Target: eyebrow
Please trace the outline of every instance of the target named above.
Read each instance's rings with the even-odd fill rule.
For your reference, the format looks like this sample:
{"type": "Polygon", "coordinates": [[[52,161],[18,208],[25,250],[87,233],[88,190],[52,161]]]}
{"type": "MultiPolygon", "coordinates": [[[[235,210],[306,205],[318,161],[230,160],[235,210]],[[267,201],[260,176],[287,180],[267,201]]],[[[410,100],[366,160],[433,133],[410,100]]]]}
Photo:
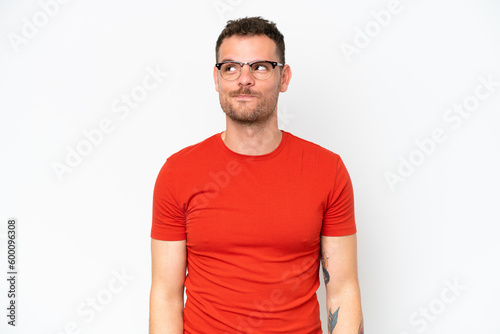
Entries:
{"type": "MultiPolygon", "coordinates": [[[[223,59],[219,62],[224,62],[228,61],[239,62],[231,58],[225,58],[223,59]]],[[[267,61],[263,59],[257,59],[255,60],[250,61],[247,63],[250,63],[258,61],[267,61]]]]}

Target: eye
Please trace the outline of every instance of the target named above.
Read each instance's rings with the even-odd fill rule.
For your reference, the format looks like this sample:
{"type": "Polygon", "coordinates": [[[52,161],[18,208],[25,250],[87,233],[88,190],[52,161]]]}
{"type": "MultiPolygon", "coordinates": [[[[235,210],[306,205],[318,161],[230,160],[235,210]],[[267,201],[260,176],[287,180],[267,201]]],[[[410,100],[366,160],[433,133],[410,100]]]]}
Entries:
{"type": "Polygon", "coordinates": [[[254,72],[267,72],[271,70],[271,66],[269,63],[261,62],[262,63],[257,63],[253,64],[252,68],[254,72]]]}
{"type": "Polygon", "coordinates": [[[238,69],[239,65],[232,63],[226,63],[225,65],[224,63],[221,69],[221,70],[226,73],[234,73],[238,72],[238,69]]]}

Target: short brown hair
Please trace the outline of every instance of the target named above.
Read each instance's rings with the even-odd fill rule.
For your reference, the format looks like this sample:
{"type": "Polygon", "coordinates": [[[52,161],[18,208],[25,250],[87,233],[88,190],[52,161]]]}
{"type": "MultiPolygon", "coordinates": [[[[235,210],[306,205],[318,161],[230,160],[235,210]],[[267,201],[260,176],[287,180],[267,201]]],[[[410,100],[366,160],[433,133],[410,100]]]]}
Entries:
{"type": "Polygon", "coordinates": [[[284,37],[277,28],[275,23],[264,19],[261,17],[247,17],[236,20],[229,20],[217,40],[216,45],[216,61],[218,61],[219,51],[220,46],[225,38],[228,38],[235,35],[238,36],[244,36],[265,35],[275,42],[278,56],[281,63],[285,64],[285,48],[284,37]]]}

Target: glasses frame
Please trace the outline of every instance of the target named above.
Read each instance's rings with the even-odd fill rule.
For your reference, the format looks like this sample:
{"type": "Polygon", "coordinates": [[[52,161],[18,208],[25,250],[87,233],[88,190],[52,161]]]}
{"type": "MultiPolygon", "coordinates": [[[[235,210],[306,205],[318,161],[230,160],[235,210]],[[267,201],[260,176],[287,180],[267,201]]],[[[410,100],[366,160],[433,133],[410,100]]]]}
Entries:
{"type": "Polygon", "coordinates": [[[280,67],[284,66],[284,64],[277,62],[265,60],[255,60],[257,61],[249,62],[227,61],[222,62],[218,63],[215,64],[216,68],[220,71],[222,65],[230,63],[240,65],[239,71],[239,75],[236,78],[232,79],[226,79],[221,72],[221,76],[224,80],[231,81],[237,80],[240,76],[241,76],[243,67],[244,65],[248,65],[250,69],[250,71],[253,77],[258,80],[267,80],[272,77],[272,75],[276,66],[280,66],[280,67]],[[262,62],[271,64],[273,70],[268,78],[264,79],[260,79],[256,77],[252,69],[252,65],[256,63],[262,63],[262,62]]]}

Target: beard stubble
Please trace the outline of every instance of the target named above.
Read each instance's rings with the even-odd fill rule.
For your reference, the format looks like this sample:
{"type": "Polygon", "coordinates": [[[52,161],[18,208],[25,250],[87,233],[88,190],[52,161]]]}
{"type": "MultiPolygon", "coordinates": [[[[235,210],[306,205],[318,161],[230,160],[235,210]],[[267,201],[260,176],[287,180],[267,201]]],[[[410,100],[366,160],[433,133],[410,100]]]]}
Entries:
{"type": "Polygon", "coordinates": [[[277,105],[279,90],[277,90],[267,97],[259,101],[255,107],[251,107],[247,101],[231,101],[234,96],[241,95],[249,95],[254,96],[258,99],[262,98],[262,94],[254,91],[248,88],[240,88],[239,90],[230,92],[226,95],[220,95],[220,102],[223,112],[232,120],[240,124],[248,125],[265,123],[272,115],[277,105]]]}

